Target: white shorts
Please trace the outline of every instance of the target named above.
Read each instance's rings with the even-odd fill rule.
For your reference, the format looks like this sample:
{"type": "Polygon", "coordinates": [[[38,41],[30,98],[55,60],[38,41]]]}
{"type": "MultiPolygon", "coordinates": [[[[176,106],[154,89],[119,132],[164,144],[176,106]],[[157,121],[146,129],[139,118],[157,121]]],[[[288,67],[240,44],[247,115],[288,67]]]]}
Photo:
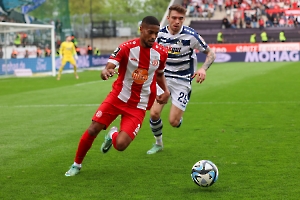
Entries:
{"type": "MultiPolygon", "coordinates": [[[[166,79],[168,87],[168,88],[171,94],[172,104],[174,105],[181,110],[184,111],[186,110],[186,107],[189,101],[191,93],[191,85],[188,83],[183,84],[183,81],[177,80],[172,78],[168,78],[166,79]]],[[[157,95],[159,95],[163,93],[163,91],[157,84],[157,95]]]]}

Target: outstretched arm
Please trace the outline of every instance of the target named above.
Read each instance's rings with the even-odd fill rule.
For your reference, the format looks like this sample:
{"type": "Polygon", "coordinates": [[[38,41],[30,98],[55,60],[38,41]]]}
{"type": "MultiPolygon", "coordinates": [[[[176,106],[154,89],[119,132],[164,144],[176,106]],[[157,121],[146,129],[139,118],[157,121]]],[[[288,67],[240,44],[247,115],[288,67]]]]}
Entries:
{"type": "Polygon", "coordinates": [[[205,62],[203,63],[201,68],[196,71],[192,77],[193,78],[197,76],[196,81],[197,83],[201,83],[205,80],[206,76],[206,72],[211,65],[214,61],[216,57],[215,53],[208,47],[203,53],[207,55],[206,58],[205,62]]]}
{"type": "Polygon", "coordinates": [[[107,62],[105,69],[104,68],[101,72],[101,77],[103,80],[107,80],[115,74],[117,74],[119,73],[115,71],[116,65],[110,62],[107,62]]]}

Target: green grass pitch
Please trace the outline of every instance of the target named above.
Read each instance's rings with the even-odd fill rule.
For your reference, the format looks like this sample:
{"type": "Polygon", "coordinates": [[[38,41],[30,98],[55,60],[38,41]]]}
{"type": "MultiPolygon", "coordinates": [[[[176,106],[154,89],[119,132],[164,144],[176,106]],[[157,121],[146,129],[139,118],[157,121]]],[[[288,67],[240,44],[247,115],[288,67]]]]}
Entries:
{"type": "MultiPolygon", "coordinates": [[[[149,127],[149,112],[135,141],[123,153],[113,149],[107,154],[103,154],[99,151],[105,132],[101,132],[86,157],[80,175],[73,177],[65,177],[64,174],[72,163],[80,136],[87,128],[96,109],[111,89],[112,80],[102,82],[98,71],[87,71],[80,73],[80,79],[76,80],[72,74],[64,74],[59,82],[53,77],[17,78],[0,78],[0,199],[7,200],[33,199],[52,200],[131,199],[163,200],[184,199],[227,199],[238,200],[243,199],[256,200],[260,199],[281,200],[299,199],[300,189],[299,173],[300,137],[299,131],[300,119],[300,83],[299,79],[300,71],[299,63],[276,62],[278,63],[238,63],[214,64],[208,72],[206,81],[200,85],[193,82],[193,92],[180,129],[172,128],[168,123],[169,103],[162,114],[164,125],[164,151],[157,154],[147,156],[146,152],[155,142],[149,127]],[[202,188],[193,183],[190,176],[191,168],[195,162],[204,159],[212,160],[219,168],[219,179],[212,187],[202,188]]],[[[118,125],[118,118],[112,125],[118,125]]]]}

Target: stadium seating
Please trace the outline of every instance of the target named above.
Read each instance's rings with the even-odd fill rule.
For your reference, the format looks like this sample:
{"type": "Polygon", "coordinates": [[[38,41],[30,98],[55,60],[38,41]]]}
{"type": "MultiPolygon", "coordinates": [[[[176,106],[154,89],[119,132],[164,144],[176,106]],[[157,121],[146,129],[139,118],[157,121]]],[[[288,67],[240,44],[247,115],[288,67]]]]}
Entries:
{"type": "MultiPolygon", "coordinates": [[[[236,8],[231,7],[228,13],[225,9],[220,10],[216,8],[214,17],[209,20],[206,20],[202,18],[191,18],[189,26],[195,29],[199,34],[203,36],[207,43],[216,43],[217,33],[222,31],[225,44],[226,43],[249,43],[250,37],[251,34],[255,33],[257,34],[256,41],[261,42],[260,38],[260,34],[262,30],[258,28],[251,28],[245,28],[245,21],[242,27],[232,28],[225,28],[222,24],[222,19],[226,16],[231,23],[234,15],[229,13],[231,12],[236,12],[236,8]]],[[[271,27],[264,26],[263,30],[266,31],[270,42],[279,42],[279,32],[283,30],[285,33],[286,38],[286,42],[300,42],[300,27],[295,20],[295,25],[293,24],[290,28],[287,24],[282,27],[278,27],[270,26],[271,27]]],[[[281,7],[281,9],[296,9],[293,0],[290,1],[291,7],[281,7]]],[[[265,11],[265,14],[259,15],[258,18],[262,17],[265,23],[267,21],[269,16],[268,16],[265,11]]],[[[254,10],[248,10],[251,12],[245,12],[250,18],[254,10]]],[[[266,1],[269,6],[270,1],[266,0],[266,1]]],[[[287,18],[291,15],[283,16],[287,18]]],[[[293,16],[297,18],[297,15],[293,16]]]]}

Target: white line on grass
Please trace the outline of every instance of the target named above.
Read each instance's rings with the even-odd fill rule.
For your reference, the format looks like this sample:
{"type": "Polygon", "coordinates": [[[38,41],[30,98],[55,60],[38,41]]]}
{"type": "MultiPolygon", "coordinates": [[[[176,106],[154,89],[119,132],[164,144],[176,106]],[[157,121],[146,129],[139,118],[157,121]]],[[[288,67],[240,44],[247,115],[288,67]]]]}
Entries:
{"type": "MultiPolygon", "coordinates": [[[[0,108],[6,108],[10,107],[19,108],[32,108],[51,107],[85,107],[98,106],[101,104],[41,104],[39,105],[0,105],[0,108]]],[[[279,101],[277,102],[190,102],[190,104],[194,104],[213,105],[219,104],[220,105],[227,105],[232,104],[230,105],[245,104],[300,104],[300,101],[279,101]]]]}
{"type": "Polygon", "coordinates": [[[91,84],[99,82],[105,82],[103,80],[99,80],[97,81],[93,81],[82,83],[76,84],[73,86],[80,86],[84,85],[91,84]]]}

